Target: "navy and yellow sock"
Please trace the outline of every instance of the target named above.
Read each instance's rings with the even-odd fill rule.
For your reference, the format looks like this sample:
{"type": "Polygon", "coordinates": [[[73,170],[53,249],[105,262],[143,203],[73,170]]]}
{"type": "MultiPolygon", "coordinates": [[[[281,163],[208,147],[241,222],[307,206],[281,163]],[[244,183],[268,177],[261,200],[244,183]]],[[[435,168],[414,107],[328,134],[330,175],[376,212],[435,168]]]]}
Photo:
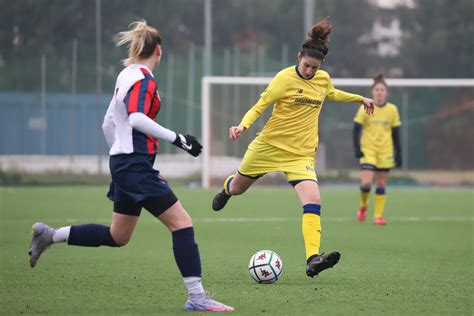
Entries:
{"type": "Polygon", "coordinates": [[[365,208],[365,210],[368,206],[368,200],[370,193],[371,187],[369,186],[360,186],[360,203],[359,207],[361,208],[365,208]]]}
{"type": "Polygon", "coordinates": [[[383,188],[378,188],[376,189],[375,200],[375,207],[374,218],[377,218],[382,217],[384,211],[386,198],[385,192],[385,188],[381,187],[383,188]]]}
{"type": "Polygon", "coordinates": [[[231,195],[230,192],[230,186],[235,176],[236,175],[230,175],[224,182],[223,186],[224,188],[224,192],[228,195],[230,196],[231,195]]]}
{"type": "Polygon", "coordinates": [[[307,259],[314,255],[319,254],[320,247],[321,233],[321,227],[320,216],[321,206],[318,204],[307,204],[303,206],[303,210],[302,231],[305,245],[306,255],[306,259],[307,259]]]}

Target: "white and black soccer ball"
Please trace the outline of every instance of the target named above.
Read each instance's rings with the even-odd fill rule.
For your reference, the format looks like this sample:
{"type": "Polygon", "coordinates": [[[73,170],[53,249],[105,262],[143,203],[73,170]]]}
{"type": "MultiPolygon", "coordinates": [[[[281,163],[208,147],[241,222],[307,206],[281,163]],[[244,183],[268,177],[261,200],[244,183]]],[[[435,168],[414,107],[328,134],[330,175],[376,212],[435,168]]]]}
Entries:
{"type": "Polygon", "coordinates": [[[257,283],[268,284],[276,282],[279,278],[282,272],[283,268],[283,264],[281,259],[278,254],[270,250],[260,250],[253,255],[250,260],[248,267],[249,273],[253,280],[257,282],[257,283]]]}

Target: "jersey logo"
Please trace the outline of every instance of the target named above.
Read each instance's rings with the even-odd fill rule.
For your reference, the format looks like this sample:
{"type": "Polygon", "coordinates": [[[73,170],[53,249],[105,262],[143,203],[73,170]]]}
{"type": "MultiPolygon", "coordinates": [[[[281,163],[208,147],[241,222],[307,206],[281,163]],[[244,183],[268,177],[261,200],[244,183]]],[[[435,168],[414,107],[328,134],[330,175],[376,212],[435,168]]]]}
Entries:
{"type": "Polygon", "coordinates": [[[302,94],[303,93],[303,89],[297,89],[296,92],[298,94],[302,94]]]}
{"type": "Polygon", "coordinates": [[[320,108],[322,103],[322,101],[321,100],[313,99],[306,97],[296,97],[295,100],[295,105],[306,106],[313,108],[320,108]]]}

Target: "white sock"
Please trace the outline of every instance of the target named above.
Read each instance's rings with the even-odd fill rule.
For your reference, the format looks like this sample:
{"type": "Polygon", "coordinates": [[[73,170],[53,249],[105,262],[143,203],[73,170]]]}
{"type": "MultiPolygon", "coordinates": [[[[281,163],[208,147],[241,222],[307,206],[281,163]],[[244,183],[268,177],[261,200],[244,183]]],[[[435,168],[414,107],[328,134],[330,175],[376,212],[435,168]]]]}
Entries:
{"type": "Polygon", "coordinates": [[[67,227],[63,227],[56,229],[55,230],[53,237],[53,243],[66,242],[67,242],[69,237],[71,226],[65,226],[67,227]]]}
{"type": "Polygon", "coordinates": [[[206,294],[205,293],[201,281],[201,277],[184,277],[183,279],[186,287],[188,291],[188,296],[190,297],[194,297],[202,295],[206,294]]]}

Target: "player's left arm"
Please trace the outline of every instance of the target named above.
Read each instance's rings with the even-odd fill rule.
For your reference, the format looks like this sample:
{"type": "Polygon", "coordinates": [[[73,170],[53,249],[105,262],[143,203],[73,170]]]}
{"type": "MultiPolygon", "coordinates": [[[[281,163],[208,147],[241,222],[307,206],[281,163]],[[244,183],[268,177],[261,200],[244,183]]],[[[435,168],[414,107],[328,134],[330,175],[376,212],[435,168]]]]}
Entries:
{"type": "Polygon", "coordinates": [[[400,127],[401,123],[399,114],[398,109],[395,108],[395,112],[392,124],[392,140],[393,142],[395,163],[396,167],[401,167],[402,165],[402,157],[400,139],[400,127]]]}
{"type": "Polygon", "coordinates": [[[349,93],[339,89],[336,89],[333,85],[331,80],[329,77],[329,82],[328,86],[327,95],[328,100],[336,102],[352,102],[361,103],[364,107],[364,109],[367,115],[373,114],[374,108],[374,102],[372,99],[363,97],[363,96],[356,94],[349,93]]]}

